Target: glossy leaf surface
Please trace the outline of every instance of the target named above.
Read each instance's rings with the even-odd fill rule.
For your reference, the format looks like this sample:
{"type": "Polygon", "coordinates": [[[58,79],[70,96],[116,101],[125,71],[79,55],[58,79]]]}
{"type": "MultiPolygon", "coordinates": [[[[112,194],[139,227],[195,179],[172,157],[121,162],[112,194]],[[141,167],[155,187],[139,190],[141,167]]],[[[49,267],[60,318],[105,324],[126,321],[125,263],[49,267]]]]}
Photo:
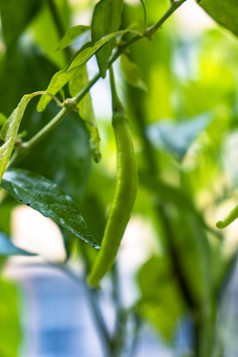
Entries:
{"type": "Polygon", "coordinates": [[[26,108],[30,100],[35,96],[40,93],[36,92],[28,95],[24,95],[16,108],[4,124],[1,130],[1,140],[4,142],[0,148],[0,181],[2,178],[2,176],[6,168],[14,147],[18,132],[20,124],[26,108]]]}
{"type": "Polygon", "coordinates": [[[89,232],[83,219],[77,207],[71,198],[67,195],[53,182],[35,173],[21,169],[10,169],[5,174],[2,181],[2,187],[12,195],[16,200],[29,206],[43,214],[43,215],[52,219],[57,223],[71,232],[76,236],[92,246],[96,248],[100,248],[97,243],[89,232]]]}
{"type": "Polygon", "coordinates": [[[214,20],[231,31],[236,35],[238,36],[238,4],[237,0],[199,0],[199,4],[210,16],[214,18],[214,20]]]}
{"type": "Polygon", "coordinates": [[[89,30],[91,28],[88,26],[82,25],[78,25],[72,27],[68,30],[60,41],[58,46],[57,49],[60,50],[61,50],[67,47],[78,37],[84,33],[84,32],[89,30]]]}
{"type": "Polygon", "coordinates": [[[80,66],[88,61],[95,53],[112,40],[121,35],[123,35],[129,32],[134,32],[134,31],[127,29],[129,30],[124,30],[111,33],[108,35],[99,40],[92,46],[85,49],[81,52],[78,55],[72,62],[69,68],[70,69],[80,66]]]}

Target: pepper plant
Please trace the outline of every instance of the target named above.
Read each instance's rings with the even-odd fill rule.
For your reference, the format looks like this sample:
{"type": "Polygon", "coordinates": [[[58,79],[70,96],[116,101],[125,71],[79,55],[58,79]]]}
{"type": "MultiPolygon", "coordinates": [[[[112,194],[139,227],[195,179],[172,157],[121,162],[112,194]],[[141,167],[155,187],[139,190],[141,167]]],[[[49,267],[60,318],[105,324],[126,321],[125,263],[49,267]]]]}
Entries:
{"type": "MultiPolygon", "coordinates": [[[[226,284],[235,266],[237,248],[227,253],[225,242],[229,234],[216,229],[216,221],[224,219],[216,210],[234,194],[237,184],[235,164],[226,167],[222,149],[228,139],[237,129],[237,66],[234,59],[238,54],[238,5],[236,0],[199,0],[141,0],[133,2],[121,0],[80,1],[72,2],[65,0],[22,0],[19,12],[19,1],[1,0],[0,85],[0,114],[1,135],[0,158],[1,199],[0,206],[0,251],[2,267],[10,255],[35,255],[16,246],[11,241],[11,213],[16,205],[26,205],[38,211],[58,224],[62,233],[68,261],[53,265],[75,279],[81,279],[70,268],[71,253],[77,248],[77,259],[84,263],[84,278],[105,356],[136,356],[136,342],[140,340],[139,330],[144,323],[152,324],[164,342],[174,346],[174,337],[181,321],[189,320],[192,332],[188,343],[190,356],[202,357],[223,356],[228,347],[220,325],[222,298],[226,291],[226,284]],[[153,228],[153,237],[157,250],[152,250],[134,276],[139,291],[137,299],[129,307],[124,304],[120,270],[117,263],[118,250],[129,220],[136,216],[146,220],[153,228]],[[181,15],[193,1],[194,12],[204,10],[220,25],[197,36],[189,36],[178,19],[177,12],[181,15]],[[100,91],[90,92],[100,82],[111,84],[112,120],[106,123],[94,114],[93,104],[100,91]],[[99,303],[104,287],[103,278],[111,282],[113,305],[117,316],[113,332],[109,331],[99,303]],[[113,179],[103,158],[109,158],[110,146],[113,140],[112,124],[116,140],[117,162],[113,179]],[[87,8],[91,15],[88,23],[80,23],[78,14],[87,8]],[[124,347],[128,345],[128,339],[133,341],[125,353],[124,347]],[[98,69],[89,71],[91,62],[98,69]],[[129,322],[133,323],[133,332],[129,327],[129,322]]],[[[9,309],[16,319],[16,295],[10,284],[2,280],[0,300],[7,307],[3,292],[12,297],[14,309],[9,305],[9,309]]],[[[13,342],[0,343],[0,350],[3,356],[16,356],[19,337],[13,342]]],[[[236,218],[236,207],[227,220],[217,223],[217,228],[223,228],[236,218]]]]}

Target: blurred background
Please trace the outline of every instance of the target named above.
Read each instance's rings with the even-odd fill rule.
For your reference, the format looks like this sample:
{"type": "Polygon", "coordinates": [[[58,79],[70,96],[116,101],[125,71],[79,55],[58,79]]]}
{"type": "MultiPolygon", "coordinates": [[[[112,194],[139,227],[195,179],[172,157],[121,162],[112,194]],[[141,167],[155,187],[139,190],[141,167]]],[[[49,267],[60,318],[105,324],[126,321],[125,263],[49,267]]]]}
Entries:
{"type": "MultiPolygon", "coordinates": [[[[238,50],[237,38],[227,30],[218,26],[193,0],[187,0],[154,36],[152,41],[144,39],[132,46],[127,55],[115,63],[116,79],[119,92],[128,114],[138,161],[140,182],[138,195],[131,220],[125,232],[114,277],[109,274],[103,281],[101,292],[92,292],[85,283],[85,255],[93,262],[95,251],[66,235],[54,222],[28,207],[20,205],[0,190],[0,235],[7,235],[17,247],[38,255],[1,257],[2,273],[0,284],[0,357],[93,357],[110,356],[105,349],[103,323],[109,335],[113,334],[119,315],[124,334],[119,329],[122,347],[116,356],[154,357],[220,356],[233,357],[238,356],[237,325],[237,269],[238,223],[235,222],[221,233],[215,227],[216,221],[223,218],[237,202],[238,168],[238,70],[237,66],[238,50]],[[141,75],[133,78],[134,65],[141,75]],[[119,313],[116,304],[119,295],[120,300],[119,313]],[[97,309],[104,322],[99,322],[97,309]]],[[[92,162],[88,132],[83,121],[75,114],[71,114],[21,163],[21,167],[35,171],[54,181],[75,200],[95,238],[100,242],[115,186],[116,165],[115,146],[111,122],[111,101],[109,84],[107,78],[95,84],[91,91],[92,103],[101,136],[102,161],[98,164],[92,162]]],[[[0,75],[0,124],[4,122],[24,94],[46,89],[52,75],[67,65],[65,51],[55,51],[61,36],[52,10],[52,1],[21,0],[21,11],[18,1],[1,0],[0,75]]],[[[90,25],[95,0],[55,0],[54,4],[64,30],[74,25],[90,25]]],[[[43,113],[37,113],[35,99],[27,109],[20,130],[25,141],[32,136],[59,110],[52,102],[43,113]]],[[[124,5],[121,27],[143,28],[143,10],[139,0],[127,0],[124,5]]],[[[168,8],[168,0],[145,0],[147,24],[153,24],[168,8]]],[[[90,41],[90,31],[86,32],[71,45],[71,51],[76,51],[90,41]]],[[[86,65],[90,79],[98,70],[94,56],[86,65]]]]}

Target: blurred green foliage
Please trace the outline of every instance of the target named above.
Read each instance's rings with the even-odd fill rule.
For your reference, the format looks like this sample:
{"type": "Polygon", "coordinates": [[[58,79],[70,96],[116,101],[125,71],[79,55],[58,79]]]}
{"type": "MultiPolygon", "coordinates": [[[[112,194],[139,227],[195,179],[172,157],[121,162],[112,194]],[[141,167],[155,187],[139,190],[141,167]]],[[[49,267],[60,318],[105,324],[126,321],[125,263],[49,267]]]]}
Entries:
{"type": "MultiPolygon", "coordinates": [[[[134,43],[123,57],[117,73],[123,100],[127,110],[137,153],[140,181],[139,191],[133,214],[147,220],[156,230],[156,244],[160,248],[160,255],[152,253],[138,270],[136,280],[141,294],[133,307],[141,317],[156,327],[161,337],[172,346],[178,322],[189,316],[193,323],[195,356],[210,357],[218,346],[214,346],[214,337],[219,331],[218,317],[220,310],[220,295],[225,292],[226,282],[235,265],[237,250],[237,240],[232,229],[223,235],[216,230],[215,223],[226,201],[237,198],[237,165],[238,70],[237,66],[238,48],[237,37],[219,26],[188,30],[176,16],[167,21],[149,42],[147,38],[134,43]]],[[[26,0],[21,3],[22,11],[18,11],[18,1],[1,0],[0,85],[0,113],[8,117],[23,95],[46,88],[55,72],[65,68],[76,47],[77,42],[67,50],[56,51],[62,33],[62,28],[66,31],[72,22],[77,22],[81,11],[88,9],[85,4],[70,4],[66,1],[54,1],[62,24],[60,29],[48,3],[26,0]]],[[[72,113],[23,160],[20,166],[38,173],[57,183],[79,206],[90,230],[100,243],[105,225],[105,217],[112,199],[115,186],[114,152],[115,146],[110,122],[107,117],[96,118],[102,138],[102,160],[99,165],[92,162],[90,135],[84,114],[72,113]]],[[[7,334],[6,329],[1,332],[0,355],[3,348],[5,356],[15,356],[19,339],[15,290],[7,283],[1,281],[0,312],[10,320],[12,334],[7,334]]],[[[36,100],[26,110],[20,129],[27,132],[26,139],[32,138],[57,112],[55,104],[51,102],[43,113],[35,112],[36,100]]],[[[199,4],[220,23],[237,34],[238,10],[234,0],[227,2],[223,17],[220,9],[221,1],[216,1],[216,7],[210,0],[201,0],[199,4]]],[[[143,31],[144,13],[140,0],[134,4],[125,3],[123,7],[121,29],[130,27],[143,31]]],[[[155,23],[168,7],[168,1],[146,0],[146,25],[155,23]]],[[[11,208],[16,204],[4,197],[0,206],[0,230],[10,235],[11,208]]],[[[105,69],[102,58],[103,52],[98,52],[97,58],[104,76],[105,69]]],[[[70,256],[72,238],[65,233],[65,242],[70,256]]],[[[93,115],[91,104],[89,99],[87,104],[90,120],[93,115]]],[[[95,252],[88,247],[90,259],[94,258],[95,252]]],[[[5,121],[1,114],[0,125],[5,121]]],[[[105,28],[103,34],[112,31],[105,28]]],[[[108,52],[105,56],[107,62],[109,56],[108,52]]],[[[66,97],[70,93],[66,87],[66,97]]]]}

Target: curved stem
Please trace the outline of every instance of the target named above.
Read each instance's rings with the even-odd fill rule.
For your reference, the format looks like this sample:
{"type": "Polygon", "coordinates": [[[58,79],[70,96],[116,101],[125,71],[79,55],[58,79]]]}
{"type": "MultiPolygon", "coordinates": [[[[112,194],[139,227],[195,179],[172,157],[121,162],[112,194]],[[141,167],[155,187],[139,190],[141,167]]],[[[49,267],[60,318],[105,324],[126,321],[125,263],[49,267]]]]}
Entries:
{"type": "Polygon", "coordinates": [[[113,357],[115,357],[120,356],[121,350],[122,349],[124,345],[124,341],[126,333],[126,325],[125,327],[127,317],[123,308],[122,303],[121,289],[118,271],[116,262],[115,262],[111,271],[111,274],[113,289],[112,293],[115,307],[116,311],[116,314],[115,327],[112,339],[112,347],[113,357]]]}
{"type": "MultiPolygon", "coordinates": [[[[92,310],[93,316],[96,322],[101,338],[103,342],[103,348],[110,357],[110,354],[111,340],[105,323],[101,309],[99,303],[98,292],[94,289],[89,288],[87,284],[85,279],[84,278],[83,282],[84,287],[88,298],[90,307],[92,310]]],[[[49,265],[58,269],[68,276],[71,279],[78,284],[82,284],[82,281],[79,276],[73,271],[69,268],[63,264],[59,264],[50,262],[48,262],[49,265]]],[[[86,271],[87,269],[87,262],[86,264],[86,271]]]]}
{"type": "Polygon", "coordinates": [[[113,70],[112,65],[109,68],[110,79],[111,91],[112,105],[113,113],[120,113],[122,110],[124,113],[121,102],[118,96],[118,94],[116,88],[115,79],[113,70]]]}
{"type": "Polygon", "coordinates": [[[87,84],[76,96],[72,98],[73,102],[74,100],[77,105],[89,91],[93,86],[101,77],[100,72],[98,72],[87,84]]]}
{"type": "MultiPolygon", "coordinates": [[[[101,336],[102,346],[108,356],[109,357],[110,357],[111,349],[111,344],[112,344],[109,332],[104,319],[99,302],[99,293],[96,289],[92,288],[87,285],[86,278],[84,278],[84,286],[89,300],[90,306],[92,310],[92,314],[95,320],[98,327],[98,330],[101,336]]],[[[83,260],[85,273],[84,275],[85,277],[87,276],[90,269],[90,260],[88,255],[87,248],[84,244],[84,243],[80,241],[79,243],[81,254],[83,260]]]]}
{"type": "Polygon", "coordinates": [[[90,306],[92,310],[93,316],[95,320],[98,327],[99,335],[100,333],[103,344],[103,348],[110,357],[111,347],[111,341],[105,322],[99,303],[98,291],[95,289],[88,287],[86,280],[85,279],[84,284],[89,301],[90,306]]]}
{"type": "Polygon", "coordinates": [[[187,0],[175,0],[173,1],[172,1],[170,6],[163,16],[152,26],[148,28],[145,32],[145,35],[149,37],[151,37],[162,25],[174,12],[175,11],[187,0]]]}
{"type": "Polygon", "coordinates": [[[144,0],[140,0],[142,7],[143,11],[144,23],[144,33],[146,30],[147,16],[146,9],[145,5],[144,0]]]}
{"type": "Polygon", "coordinates": [[[48,135],[66,116],[70,111],[70,110],[66,108],[62,108],[52,120],[45,126],[34,136],[28,141],[22,144],[16,152],[15,152],[10,161],[10,166],[16,166],[32,149],[34,147],[48,135]]]}
{"type": "MultiPolygon", "coordinates": [[[[10,165],[13,166],[17,165],[31,150],[35,146],[64,119],[67,114],[73,110],[69,108],[63,108],[53,119],[34,136],[27,142],[22,144],[17,150],[10,161],[10,165]]],[[[145,36],[149,37],[157,31],[162,25],[173,13],[185,0],[180,0],[172,3],[169,8],[166,12],[160,19],[157,23],[150,27],[145,31],[145,36]]],[[[136,35],[126,43],[119,47],[118,49],[112,57],[109,62],[109,67],[114,63],[127,48],[144,37],[143,36],[136,35]]],[[[101,77],[100,72],[98,72],[76,96],[72,99],[76,104],[79,103],[92,87],[101,77]]]]}
{"type": "Polygon", "coordinates": [[[133,337],[131,345],[131,348],[129,356],[130,357],[136,356],[135,355],[138,345],[139,340],[138,342],[140,332],[142,325],[142,321],[140,317],[136,315],[134,316],[135,322],[135,326],[134,330],[133,337]]]}

